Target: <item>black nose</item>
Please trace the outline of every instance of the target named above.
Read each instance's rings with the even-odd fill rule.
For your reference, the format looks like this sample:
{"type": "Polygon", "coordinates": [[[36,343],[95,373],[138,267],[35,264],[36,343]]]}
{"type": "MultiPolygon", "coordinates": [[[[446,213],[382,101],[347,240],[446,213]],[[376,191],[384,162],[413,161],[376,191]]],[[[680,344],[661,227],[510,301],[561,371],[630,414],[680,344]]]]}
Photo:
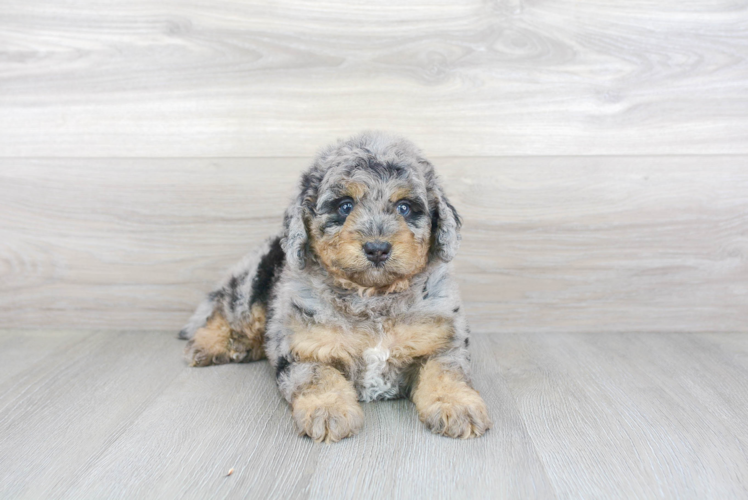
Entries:
{"type": "Polygon", "coordinates": [[[364,252],[369,260],[374,263],[377,264],[384,262],[389,258],[392,246],[389,242],[377,241],[364,243],[363,248],[364,252]]]}

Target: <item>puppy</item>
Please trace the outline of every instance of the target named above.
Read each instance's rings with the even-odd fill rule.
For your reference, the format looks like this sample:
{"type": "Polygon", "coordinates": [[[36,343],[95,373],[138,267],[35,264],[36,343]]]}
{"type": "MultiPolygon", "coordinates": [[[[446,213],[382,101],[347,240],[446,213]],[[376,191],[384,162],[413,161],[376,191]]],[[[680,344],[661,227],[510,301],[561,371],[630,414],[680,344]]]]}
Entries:
{"type": "Polygon", "coordinates": [[[178,336],[189,341],[184,353],[192,366],[251,361],[267,357],[275,370],[278,388],[290,405],[297,429],[317,441],[335,442],[359,432],[363,424],[363,412],[359,402],[406,397],[413,401],[421,420],[432,432],[459,439],[480,436],[491,427],[486,405],[469,380],[469,331],[461,306],[459,294],[448,265],[458,249],[460,218],[440,187],[432,165],[412,143],[395,135],[367,132],[323,149],[302,177],[298,195],[285,213],[282,232],[242,260],[217,289],[210,293],[178,336]]]}

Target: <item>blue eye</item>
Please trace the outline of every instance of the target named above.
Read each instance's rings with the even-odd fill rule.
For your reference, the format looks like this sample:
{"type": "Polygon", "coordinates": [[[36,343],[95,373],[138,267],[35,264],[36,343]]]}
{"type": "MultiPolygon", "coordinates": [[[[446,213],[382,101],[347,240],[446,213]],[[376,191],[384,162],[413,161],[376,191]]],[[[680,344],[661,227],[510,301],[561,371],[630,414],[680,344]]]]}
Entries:
{"type": "Polygon", "coordinates": [[[410,214],[411,210],[410,205],[406,202],[402,202],[397,205],[397,212],[404,217],[406,217],[410,214]]]}
{"type": "Polygon", "coordinates": [[[338,212],[342,215],[344,216],[348,216],[351,212],[353,207],[353,203],[349,200],[348,200],[341,202],[338,208],[338,212]]]}

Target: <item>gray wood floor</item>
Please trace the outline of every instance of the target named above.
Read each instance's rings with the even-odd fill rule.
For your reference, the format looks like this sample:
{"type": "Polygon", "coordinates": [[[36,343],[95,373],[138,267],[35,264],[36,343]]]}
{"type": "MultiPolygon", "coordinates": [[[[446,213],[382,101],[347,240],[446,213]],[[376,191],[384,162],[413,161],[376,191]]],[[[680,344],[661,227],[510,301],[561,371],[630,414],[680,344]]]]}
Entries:
{"type": "Polygon", "coordinates": [[[489,406],[496,426],[482,438],[462,442],[432,435],[419,422],[411,403],[405,400],[365,404],[366,427],[358,436],[333,445],[316,444],[295,434],[287,406],[276,390],[268,362],[190,369],[179,358],[183,345],[171,332],[79,331],[60,332],[1,330],[0,339],[0,498],[622,498],[746,498],[748,487],[748,334],[568,334],[554,333],[518,334],[476,333],[472,342],[476,385],[489,406]]]}

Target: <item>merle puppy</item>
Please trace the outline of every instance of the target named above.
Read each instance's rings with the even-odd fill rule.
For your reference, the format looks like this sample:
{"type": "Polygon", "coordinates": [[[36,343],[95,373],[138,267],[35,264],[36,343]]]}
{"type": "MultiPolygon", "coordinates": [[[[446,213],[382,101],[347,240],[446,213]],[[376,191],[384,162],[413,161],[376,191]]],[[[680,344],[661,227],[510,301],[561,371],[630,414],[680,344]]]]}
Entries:
{"type": "Polygon", "coordinates": [[[330,146],[320,152],[302,177],[299,194],[285,213],[282,232],[242,260],[217,289],[209,294],[179,336],[187,340],[186,357],[193,366],[250,361],[267,357],[275,369],[279,390],[289,403],[298,429],[316,441],[334,442],[357,433],[363,426],[363,413],[359,401],[410,397],[422,421],[435,433],[457,438],[480,436],[491,426],[485,403],[471,385],[469,375],[469,333],[456,284],[450,276],[450,263],[458,249],[460,218],[440,187],[432,165],[411,142],[393,135],[368,132],[330,146]]]}

